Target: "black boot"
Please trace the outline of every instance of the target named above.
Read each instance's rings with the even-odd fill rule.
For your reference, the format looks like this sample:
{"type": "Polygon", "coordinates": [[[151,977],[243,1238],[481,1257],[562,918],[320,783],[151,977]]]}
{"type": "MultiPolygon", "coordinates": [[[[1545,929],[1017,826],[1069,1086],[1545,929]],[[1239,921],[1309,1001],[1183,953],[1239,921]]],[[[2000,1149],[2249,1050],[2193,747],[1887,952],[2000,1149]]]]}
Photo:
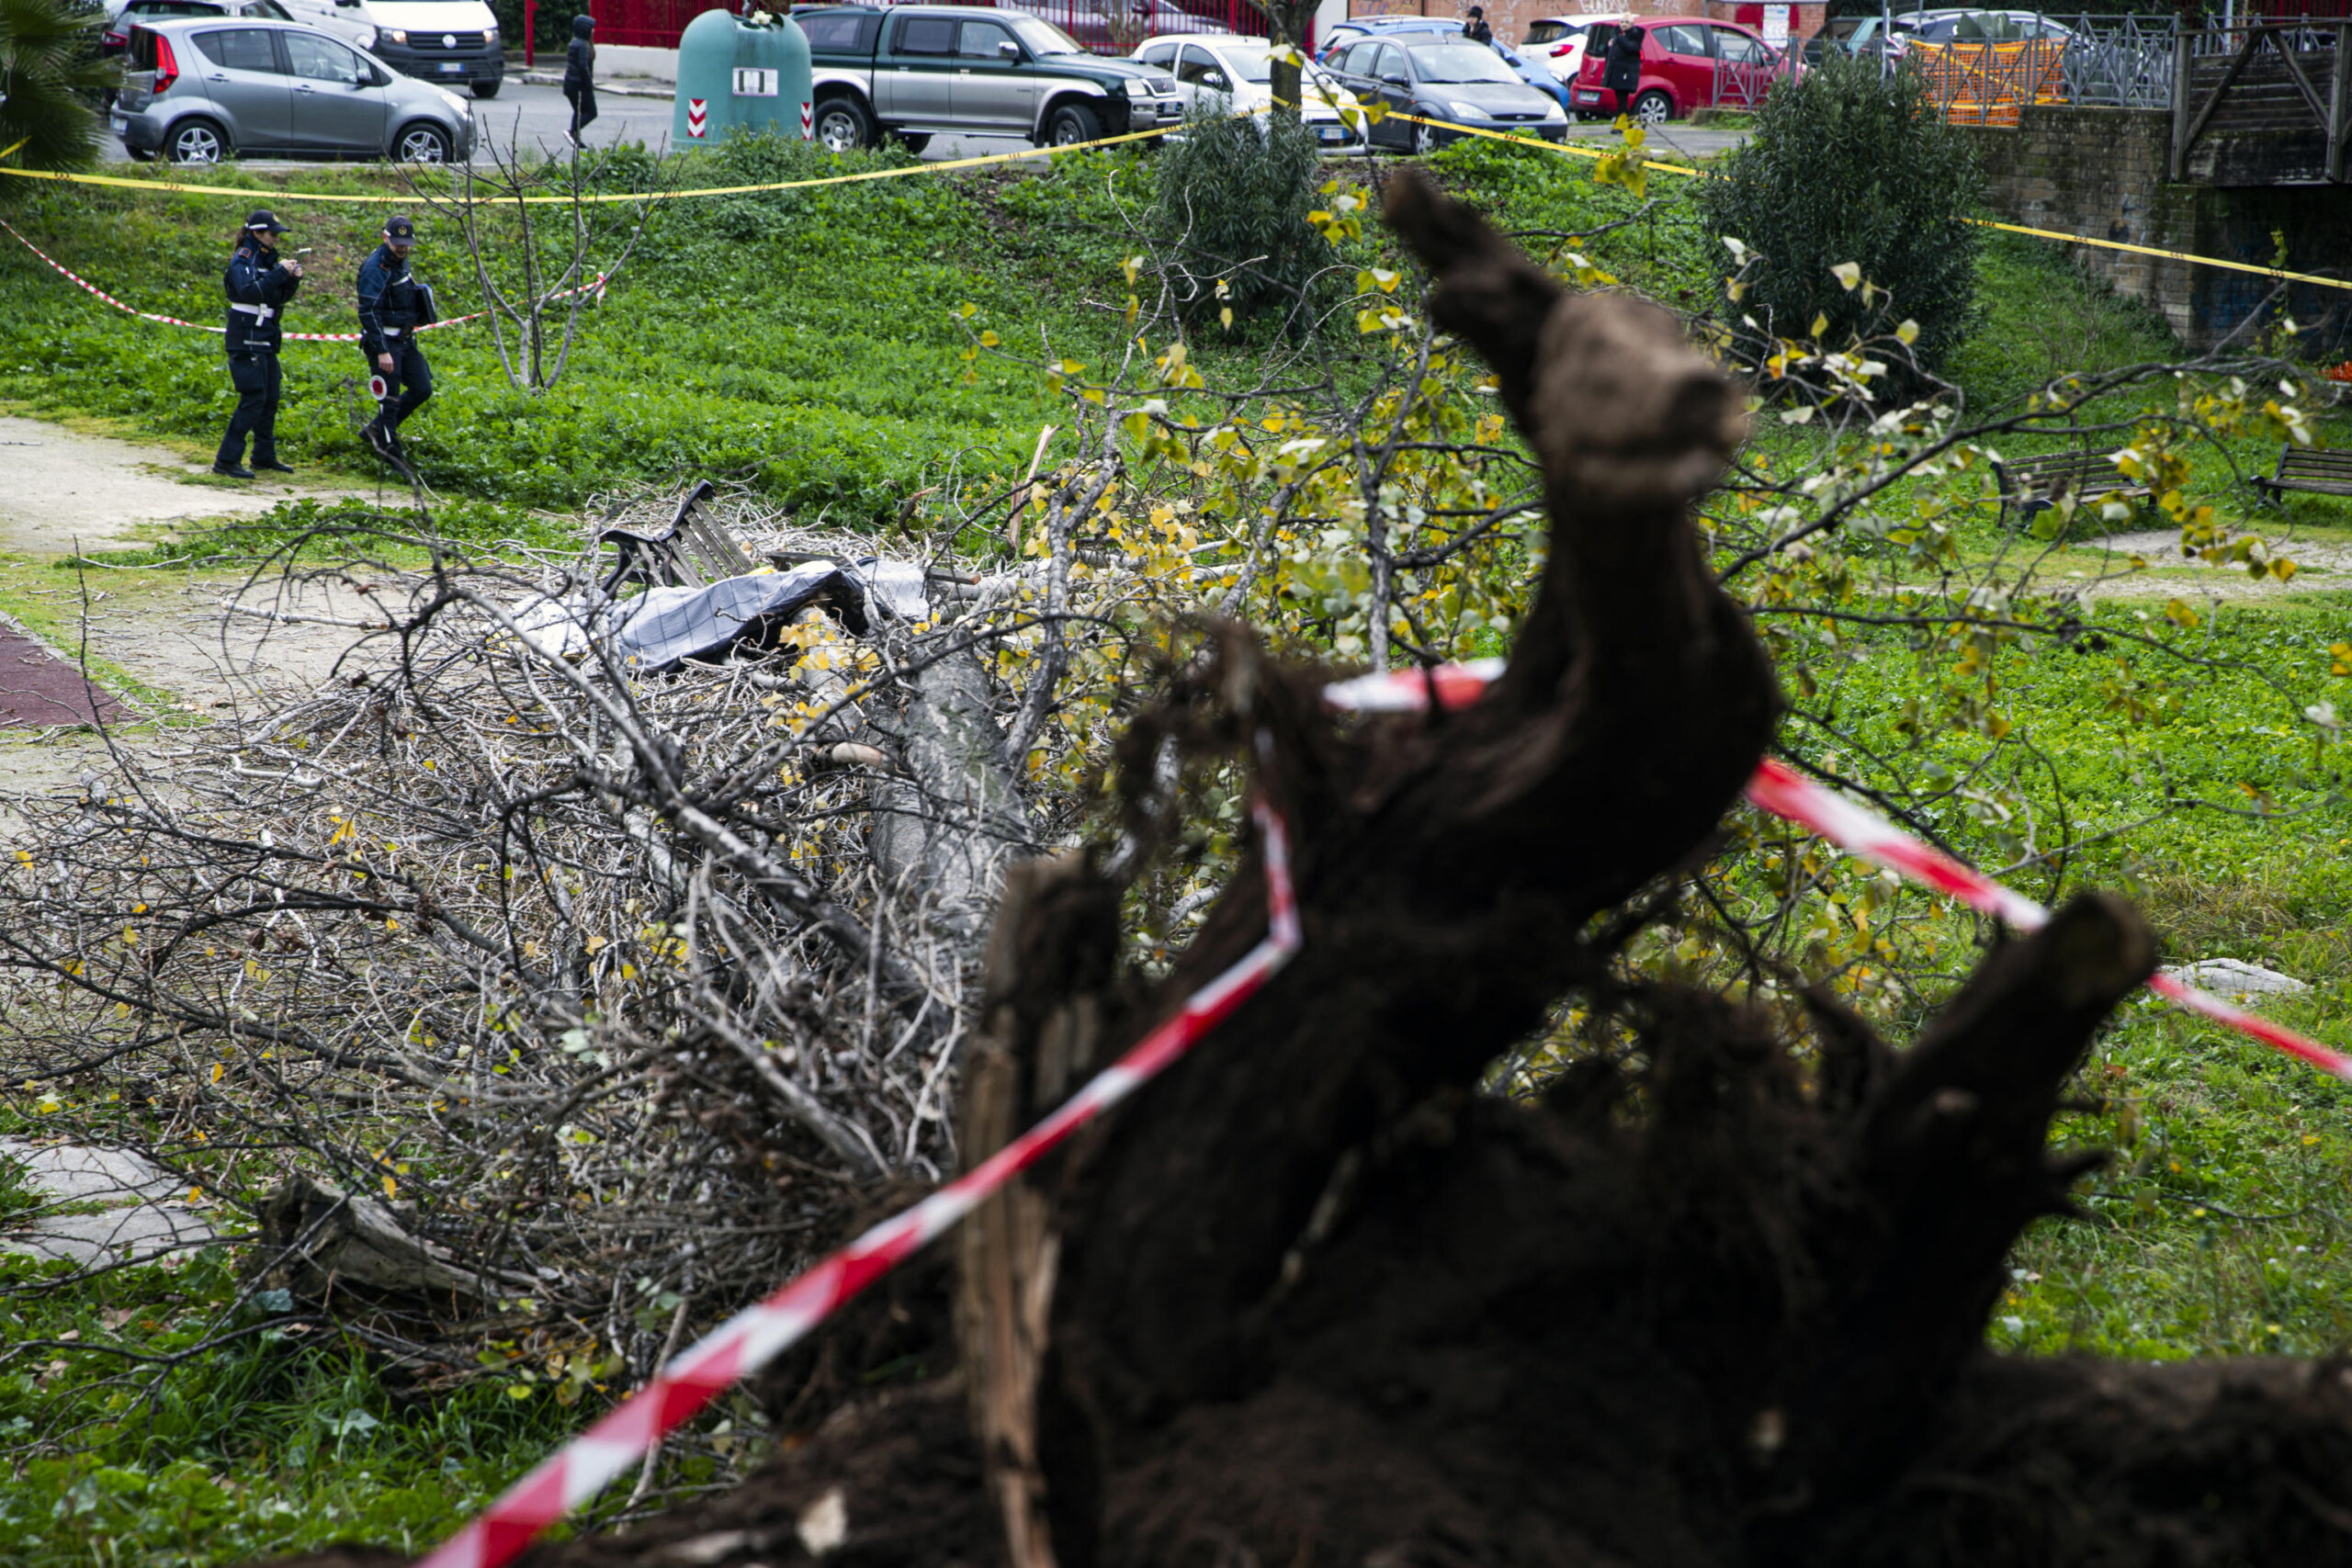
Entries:
{"type": "Polygon", "coordinates": [[[379,420],[369,422],[361,432],[363,441],[376,455],[390,462],[398,463],[402,459],[395,438],[379,420]]]}
{"type": "Polygon", "coordinates": [[[262,456],[257,454],[253,460],[253,467],[256,469],[266,469],[287,474],[290,474],[295,471],[291,467],[283,463],[275,455],[262,456]]]}
{"type": "Polygon", "coordinates": [[[232,462],[225,465],[217,461],[211,470],[213,474],[243,479],[251,479],[256,477],[254,470],[236,462],[232,462]]]}

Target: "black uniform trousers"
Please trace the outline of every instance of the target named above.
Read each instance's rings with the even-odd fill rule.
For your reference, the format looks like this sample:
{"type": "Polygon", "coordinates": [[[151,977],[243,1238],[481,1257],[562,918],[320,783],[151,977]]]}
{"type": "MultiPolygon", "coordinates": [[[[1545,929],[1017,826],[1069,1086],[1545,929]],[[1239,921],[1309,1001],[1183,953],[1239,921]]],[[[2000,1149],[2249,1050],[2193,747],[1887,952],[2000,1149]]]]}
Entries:
{"type": "Polygon", "coordinates": [[[228,355],[231,378],[239,395],[238,403],[215,458],[216,467],[228,468],[242,465],[248,435],[252,436],[254,460],[267,463],[276,459],[275,422],[281,398],[281,370],[277,352],[245,349],[228,355]]]}
{"type": "Polygon", "coordinates": [[[385,351],[393,358],[394,368],[388,376],[371,355],[369,363],[372,374],[383,376],[387,385],[379,423],[395,434],[401,422],[431,398],[433,390],[429,364],[413,338],[405,331],[398,339],[389,341],[385,351]]]}
{"type": "Polygon", "coordinates": [[[571,105],[572,113],[570,130],[571,137],[576,141],[588,125],[598,118],[598,107],[593,85],[582,88],[565,87],[565,96],[571,105]]]}

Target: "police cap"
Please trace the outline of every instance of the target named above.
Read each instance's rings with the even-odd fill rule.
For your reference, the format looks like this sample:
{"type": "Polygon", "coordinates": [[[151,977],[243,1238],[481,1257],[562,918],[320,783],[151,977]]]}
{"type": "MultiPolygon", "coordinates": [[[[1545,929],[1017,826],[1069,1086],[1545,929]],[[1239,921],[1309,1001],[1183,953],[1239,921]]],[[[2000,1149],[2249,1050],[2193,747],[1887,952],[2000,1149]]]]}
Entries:
{"type": "Polygon", "coordinates": [[[413,241],[414,237],[413,224],[408,217],[396,215],[388,220],[383,230],[384,236],[389,240],[413,241]]]}
{"type": "Polygon", "coordinates": [[[275,234],[286,232],[286,228],[275,217],[273,213],[266,209],[254,211],[247,219],[244,225],[247,230],[275,234]]]}

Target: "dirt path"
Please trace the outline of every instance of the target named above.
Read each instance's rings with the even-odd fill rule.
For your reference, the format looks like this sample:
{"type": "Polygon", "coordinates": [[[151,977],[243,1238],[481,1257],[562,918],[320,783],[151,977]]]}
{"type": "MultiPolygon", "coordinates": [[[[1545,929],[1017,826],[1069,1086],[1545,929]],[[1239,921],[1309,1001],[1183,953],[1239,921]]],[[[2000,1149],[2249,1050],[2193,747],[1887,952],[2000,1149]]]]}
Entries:
{"type": "Polygon", "coordinates": [[[76,552],[130,548],[146,542],[155,527],[226,515],[258,513],[288,498],[318,492],[281,482],[220,485],[185,482],[187,477],[206,475],[208,465],[187,460],[167,448],[74,433],[59,424],[0,415],[0,463],[9,476],[0,493],[0,553],[48,558],[76,552]]]}
{"type": "MultiPolygon", "coordinates": [[[[166,447],[82,433],[35,420],[0,415],[0,582],[6,641],[6,685],[26,689],[26,707],[48,712],[40,695],[81,691],[80,658],[119,703],[107,707],[110,720],[138,720],[208,714],[311,685],[334,671],[365,633],[329,622],[363,620],[366,601],[336,584],[249,588],[235,572],[157,569],[60,570],[58,562],[74,554],[137,548],[186,525],[262,513],[288,498],[336,496],[342,491],[297,483],[214,484],[199,463],[166,447]],[[228,614],[232,600],[259,614],[228,614]],[[43,646],[56,662],[42,666],[43,646]]],[[[12,712],[0,704],[0,795],[37,792],[74,782],[103,756],[104,740],[86,731],[41,726],[74,723],[79,714],[12,712]]]]}
{"type": "Polygon", "coordinates": [[[2352,587],[2352,541],[2280,530],[2264,536],[2267,551],[2294,561],[2297,574],[2284,582],[2269,577],[2256,580],[2241,565],[2216,566],[2181,553],[2178,529],[2159,529],[2115,535],[2077,546],[2070,558],[2095,563],[2100,575],[2123,571],[2133,555],[2147,560],[2149,570],[2101,581],[2090,597],[2123,599],[2169,598],[2241,600],[2278,598],[2301,592],[2352,587]]]}

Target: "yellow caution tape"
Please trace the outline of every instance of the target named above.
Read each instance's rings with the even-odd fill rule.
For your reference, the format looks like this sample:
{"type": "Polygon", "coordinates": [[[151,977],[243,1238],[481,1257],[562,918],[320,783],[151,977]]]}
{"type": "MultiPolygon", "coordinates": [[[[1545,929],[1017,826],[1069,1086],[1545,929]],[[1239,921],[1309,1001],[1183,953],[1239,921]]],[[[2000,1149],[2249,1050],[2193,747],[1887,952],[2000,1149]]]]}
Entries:
{"type": "Polygon", "coordinates": [[[2072,243],[2180,261],[2335,288],[2352,289],[2352,280],[2327,277],[2219,258],[2210,257],[1984,220],[1964,220],[1970,222],[2004,231],[2072,243]]]}
{"type": "MultiPolygon", "coordinates": [[[[1440,119],[1423,118],[1392,110],[1383,117],[1542,150],[1595,160],[1612,154],[1601,151],[1568,143],[1534,139],[1440,119]]],[[[1705,171],[1686,166],[1644,159],[1642,167],[1690,177],[1702,177],[1705,171]]]]}
{"type": "MultiPolygon", "coordinates": [[[[605,193],[585,196],[552,195],[521,197],[527,204],[614,204],[649,200],[658,201],[812,188],[1010,164],[1149,140],[1181,129],[1173,125],[1071,144],[800,180],[648,193],[605,193]]],[[[290,192],[243,186],[212,186],[55,171],[32,171],[0,166],[0,175],[155,193],[171,193],[248,200],[413,205],[413,197],[290,192]]],[[[2147,255],[2335,288],[2352,289],[2352,281],[1986,220],[1962,219],[1963,222],[2045,240],[2147,255]]],[[[1544,151],[1596,160],[1610,154],[1602,151],[1392,111],[1384,117],[1544,151]]],[[[1690,178],[1706,177],[1706,170],[1644,159],[1644,168],[1690,178]]]]}
{"type": "MultiPolygon", "coordinates": [[[[792,190],[889,179],[1045,158],[1161,137],[1182,127],[1169,126],[1083,142],[814,178],[730,186],[651,192],[535,196],[519,198],[526,204],[618,204],[792,190]]],[[[154,193],[167,193],[248,200],[262,198],[280,202],[414,205],[417,197],[277,191],[258,187],[207,186],[54,171],[34,171],[0,167],[0,175],[154,193]]],[[[501,198],[495,205],[511,205],[514,198],[501,198]]]]}
{"type": "MultiPolygon", "coordinates": [[[[1961,221],[2000,231],[2068,243],[2132,253],[2335,288],[2352,289],[2352,280],[2334,278],[2231,260],[2194,254],[1986,220],[1964,218],[1961,221]]],[[[1594,160],[1609,154],[1596,150],[1507,134],[1460,124],[1394,112],[1385,117],[1594,160]]],[[[1710,171],[1645,160],[1644,168],[1691,177],[1706,177],[1710,171]]]]}

